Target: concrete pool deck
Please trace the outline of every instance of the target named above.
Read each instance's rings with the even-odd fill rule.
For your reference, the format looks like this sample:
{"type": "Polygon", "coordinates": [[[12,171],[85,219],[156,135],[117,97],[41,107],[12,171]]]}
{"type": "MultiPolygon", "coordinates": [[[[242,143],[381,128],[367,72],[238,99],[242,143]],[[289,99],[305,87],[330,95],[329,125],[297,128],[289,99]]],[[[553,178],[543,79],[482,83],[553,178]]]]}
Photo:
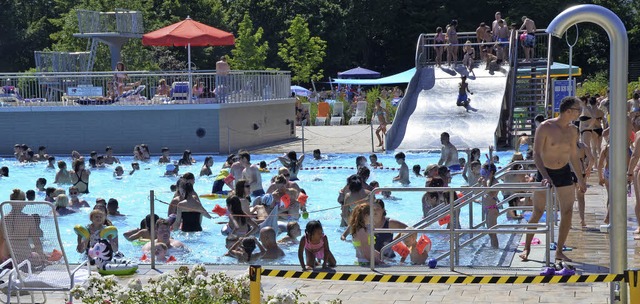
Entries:
{"type": "MultiPolygon", "coordinates": [[[[609,283],[539,284],[510,284],[488,285],[390,283],[373,283],[276,278],[262,276],[262,289],[268,294],[274,294],[283,289],[292,289],[299,288],[309,301],[318,300],[342,299],[344,303],[528,303],[609,303],[609,283]]],[[[573,225],[566,244],[574,249],[566,253],[574,262],[579,274],[608,274],[609,258],[609,234],[599,232],[598,226],[602,223],[605,213],[606,191],[592,175],[586,197],[586,221],[589,229],[581,229],[576,205],[573,216],[573,225]]],[[[305,153],[310,154],[313,149],[321,149],[322,153],[371,153],[371,135],[368,126],[362,125],[354,126],[325,126],[305,128],[305,153]]],[[[456,267],[456,272],[449,272],[448,267],[428,268],[384,267],[376,270],[383,274],[443,275],[537,275],[543,266],[544,245],[533,246],[530,262],[520,262],[517,251],[510,267],[503,268],[483,267],[476,268],[456,267]]],[[[633,217],[634,198],[629,196],[627,204],[628,217],[627,222],[628,264],[630,269],[640,267],[640,252],[637,241],[633,240],[633,231],[638,224],[633,217]]],[[[283,153],[290,150],[301,151],[301,141],[299,140],[250,151],[254,153],[283,153]]],[[[231,275],[247,274],[247,265],[207,265],[209,271],[223,271],[231,275]]],[[[161,272],[150,269],[150,265],[143,265],[135,276],[119,278],[125,282],[132,278],[139,278],[143,282],[161,272]]],[[[369,268],[352,266],[339,266],[337,272],[370,274],[369,268]]],[[[50,303],[64,303],[65,293],[56,292],[50,295],[50,303]]],[[[172,271],[177,265],[163,265],[156,268],[163,272],[172,271]]],[[[270,269],[298,270],[298,267],[287,267],[265,266],[270,269]]],[[[297,127],[297,135],[301,138],[301,128],[297,127]]],[[[377,148],[376,153],[383,152],[377,148]]]]}

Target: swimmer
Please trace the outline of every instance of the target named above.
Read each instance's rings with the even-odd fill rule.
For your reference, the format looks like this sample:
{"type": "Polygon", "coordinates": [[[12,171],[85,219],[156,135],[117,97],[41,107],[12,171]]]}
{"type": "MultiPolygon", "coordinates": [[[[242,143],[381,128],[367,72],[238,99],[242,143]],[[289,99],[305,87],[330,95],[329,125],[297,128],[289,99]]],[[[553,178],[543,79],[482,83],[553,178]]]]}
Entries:
{"type": "Polygon", "coordinates": [[[263,245],[265,249],[266,249],[262,258],[265,259],[277,259],[286,256],[284,252],[278,245],[276,241],[276,234],[275,230],[271,227],[265,227],[260,230],[260,241],[263,245]]]}
{"type": "Polygon", "coordinates": [[[70,173],[67,169],[67,163],[61,160],[57,162],[58,170],[55,177],[54,183],[59,184],[71,184],[71,178],[70,173]]]}
{"type": "Polygon", "coordinates": [[[413,172],[416,177],[423,177],[421,173],[421,166],[418,164],[417,164],[413,166],[412,169],[413,172]]]}
{"type": "Polygon", "coordinates": [[[135,173],[135,171],[141,170],[140,169],[140,167],[138,162],[132,162],[131,165],[132,169],[129,173],[129,175],[131,175],[135,173]]]}
{"type": "Polygon", "coordinates": [[[179,166],[172,164],[168,164],[167,166],[166,164],[164,176],[177,176],[179,171],[179,166]]]}
{"type": "MultiPolygon", "coordinates": [[[[168,220],[161,218],[156,221],[156,242],[160,242],[166,244],[169,251],[170,250],[175,249],[180,250],[184,250],[186,249],[185,245],[181,241],[171,238],[171,230],[170,225],[168,220]]],[[[149,253],[151,249],[151,243],[149,242],[142,247],[142,253],[149,253]]]]}
{"type": "Polygon", "coordinates": [[[231,256],[237,258],[239,262],[251,262],[259,259],[265,254],[266,250],[260,242],[258,242],[256,238],[252,236],[247,237],[239,238],[230,248],[226,255],[231,256]],[[258,253],[254,253],[256,247],[258,247],[260,251],[258,253]]]}
{"type": "MultiPolygon", "coordinates": [[[[150,213],[140,222],[140,227],[124,232],[123,235],[128,241],[133,241],[139,239],[151,239],[150,232],[150,227],[152,222],[150,213]]],[[[153,223],[157,223],[159,216],[154,213],[153,218],[154,218],[153,223]]],[[[156,234],[157,236],[157,229],[156,234]]]]}
{"type": "Polygon", "coordinates": [[[49,156],[47,159],[48,163],[46,168],[49,169],[55,169],[55,157],[53,156],[49,156]]]}
{"type": "Polygon", "coordinates": [[[120,163],[120,161],[114,156],[113,155],[113,150],[111,146],[107,146],[105,149],[105,152],[106,154],[103,159],[105,164],[109,164],[120,163]]]}
{"type": "Polygon", "coordinates": [[[45,191],[45,187],[47,183],[47,180],[44,178],[38,178],[36,182],[36,188],[39,192],[43,192],[45,191]]]}
{"type": "Polygon", "coordinates": [[[400,182],[401,184],[406,186],[406,185],[410,184],[409,175],[409,170],[407,165],[405,162],[406,155],[402,152],[400,152],[395,155],[396,162],[400,165],[399,172],[398,176],[397,176],[393,178],[393,182],[400,182]]]}
{"type": "Polygon", "coordinates": [[[443,132],[440,137],[441,143],[442,143],[441,154],[440,160],[438,161],[438,165],[445,165],[450,169],[454,171],[460,171],[460,167],[457,148],[450,142],[450,136],[447,132],[443,132]]]}
{"type": "Polygon", "coordinates": [[[302,236],[301,235],[301,229],[297,221],[291,221],[289,222],[288,222],[286,227],[287,229],[287,235],[278,241],[278,243],[283,244],[298,244],[299,242],[298,237],[302,236]]]}
{"type": "Polygon", "coordinates": [[[119,205],[118,201],[114,198],[110,198],[108,201],[107,206],[107,215],[110,216],[124,216],[124,214],[122,214],[118,211],[119,205]]]}
{"type": "Polygon", "coordinates": [[[315,160],[321,160],[322,158],[321,152],[320,149],[315,149],[313,152],[314,161],[315,160]]]}
{"type": "Polygon", "coordinates": [[[68,189],[71,205],[72,208],[76,209],[86,207],[90,207],[90,206],[86,200],[81,200],[78,198],[79,192],[77,187],[73,186],[68,189]]]}
{"type": "Polygon", "coordinates": [[[163,147],[161,150],[162,155],[159,159],[159,163],[169,163],[171,162],[169,154],[169,148],[167,147],[163,147]]]}
{"type": "Polygon", "coordinates": [[[289,180],[294,181],[298,180],[297,176],[304,160],[305,156],[303,153],[298,159],[295,151],[291,151],[284,155],[285,156],[278,157],[282,165],[288,169],[290,174],[289,180]]]}
{"type": "Polygon", "coordinates": [[[69,200],[68,198],[65,194],[61,194],[55,197],[55,208],[57,215],[62,216],[72,214],[77,212],[70,208],[69,207],[69,200]]]}
{"type": "Polygon", "coordinates": [[[379,162],[378,163],[378,158],[376,154],[371,154],[369,157],[370,162],[370,166],[373,168],[383,167],[383,164],[379,162]]]}
{"type": "Polygon", "coordinates": [[[207,156],[204,161],[204,163],[202,167],[200,172],[200,176],[208,176],[212,175],[211,165],[212,167],[214,163],[213,157],[209,156],[207,156]]]}
{"type": "Polygon", "coordinates": [[[124,171],[122,166],[118,166],[114,169],[113,176],[113,177],[118,178],[122,178],[124,171]]]}
{"type": "MultiPolygon", "coordinates": [[[[261,196],[266,193],[262,187],[262,180],[260,172],[258,167],[254,164],[252,165],[250,161],[251,158],[249,153],[246,151],[242,151],[239,155],[239,161],[243,168],[244,168],[241,175],[243,179],[247,180],[250,186],[251,195],[255,197],[261,196]]],[[[300,158],[303,159],[304,155],[300,158]]]]}
{"type": "Polygon", "coordinates": [[[73,161],[73,170],[68,172],[71,177],[71,183],[78,188],[80,193],[89,193],[89,183],[90,171],[86,170],[84,162],[81,158],[73,161]]]}
{"type": "Polygon", "coordinates": [[[305,235],[301,238],[298,251],[298,256],[301,267],[304,270],[313,270],[314,266],[322,264],[322,268],[331,267],[331,268],[336,267],[336,260],[329,247],[329,242],[327,237],[323,232],[322,224],[316,220],[312,220],[307,223],[305,231],[305,235]],[[306,255],[306,259],[305,261],[304,255],[306,255]]]}

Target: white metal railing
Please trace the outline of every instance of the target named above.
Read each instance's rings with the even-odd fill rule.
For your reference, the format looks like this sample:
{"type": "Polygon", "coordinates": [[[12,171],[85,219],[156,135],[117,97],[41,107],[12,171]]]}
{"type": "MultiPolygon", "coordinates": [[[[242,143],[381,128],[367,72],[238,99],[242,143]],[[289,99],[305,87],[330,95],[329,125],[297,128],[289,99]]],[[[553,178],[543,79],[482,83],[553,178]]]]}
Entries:
{"type": "MultiPolygon", "coordinates": [[[[459,242],[460,235],[465,234],[473,234],[500,233],[504,234],[525,233],[542,233],[546,234],[546,250],[545,255],[547,263],[550,259],[550,252],[549,248],[552,237],[550,233],[553,229],[552,216],[547,216],[545,224],[502,224],[483,229],[471,227],[465,229],[456,227],[459,220],[457,216],[458,211],[465,206],[473,203],[473,199],[466,199],[465,202],[448,204],[448,211],[447,213],[450,217],[450,224],[448,230],[426,228],[427,224],[419,228],[394,229],[384,228],[373,228],[369,230],[369,239],[373,240],[376,233],[417,233],[448,234],[450,237],[450,246],[448,254],[450,271],[454,271],[459,257],[459,250],[462,246],[459,242]]],[[[484,187],[418,187],[414,188],[394,187],[377,188],[369,194],[370,223],[370,227],[374,227],[373,219],[374,219],[373,206],[375,199],[375,193],[379,191],[420,192],[447,192],[450,196],[450,201],[454,201],[453,196],[453,191],[464,191],[474,193],[479,193],[478,196],[488,190],[497,191],[517,191],[544,192],[546,197],[547,202],[552,202],[553,198],[551,188],[543,186],[539,183],[528,183],[525,185],[504,185],[500,184],[490,188],[484,187]]],[[[370,269],[375,272],[375,242],[370,242],[370,269]]],[[[548,203],[546,206],[547,215],[553,214],[553,203],[548,203]]],[[[389,248],[394,245],[387,244],[381,251],[381,254],[385,248],[389,248]]],[[[466,241],[463,245],[469,244],[466,241]]],[[[399,238],[393,241],[398,241],[399,238]]]]}
{"type": "MultiPolygon", "coordinates": [[[[194,99],[189,102],[185,96],[176,97],[177,93],[162,98],[164,101],[184,103],[239,103],[289,98],[291,78],[289,71],[231,71],[225,76],[216,75],[214,70],[192,72],[193,83],[187,89],[189,76],[186,71],[127,71],[126,89],[134,89],[141,84],[146,87],[140,91],[138,100],[150,101],[135,104],[154,104],[153,100],[160,80],[164,79],[169,87],[178,82],[183,83],[183,91],[190,89],[197,83],[203,83],[202,95],[195,94],[194,99]]],[[[103,92],[102,96],[117,96],[115,88],[114,72],[49,73],[14,73],[0,74],[0,87],[14,87],[17,94],[0,94],[0,106],[78,106],[73,102],[64,102],[75,99],[67,95],[70,89],[86,87],[103,92]]],[[[113,104],[112,100],[105,104],[113,104]]],[[[121,101],[117,104],[126,104],[121,101]]]]}
{"type": "Polygon", "coordinates": [[[131,11],[123,9],[117,9],[113,12],[101,12],[78,9],[77,13],[79,33],[83,34],[90,33],[111,33],[134,34],[144,34],[142,13],[137,11],[131,11]]]}
{"type": "MultiPolygon", "coordinates": [[[[415,63],[417,67],[423,66],[427,64],[434,64],[436,53],[435,46],[464,46],[467,40],[471,41],[472,45],[475,49],[475,53],[476,61],[480,59],[480,47],[484,45],[490,48],[496,46],[497,42],[491,42],[479,43],[475,32],[458,32],[458,44],[435,44],[435,33],[424,33],[419,36],[416,47],[415,63]]],[[[524,58],[523,52],[524,52],[522,44],[519,38],[520,31],[511,31],[509,42],[506,48],[505,52],[508,58],[503,59],[505,62],[514,57],[524,58]]],[[[549,36],[543,28],[535,32],[536,39],[533,56],[533,58],[546,58],[548,46],[549,36]]],[[[459,57],[454,60],[461,61],[464,54],[461,47],[458,53],[459,57]]],[[[446,51],[443,51],[443,56],[446,56],[446,51]]]]}

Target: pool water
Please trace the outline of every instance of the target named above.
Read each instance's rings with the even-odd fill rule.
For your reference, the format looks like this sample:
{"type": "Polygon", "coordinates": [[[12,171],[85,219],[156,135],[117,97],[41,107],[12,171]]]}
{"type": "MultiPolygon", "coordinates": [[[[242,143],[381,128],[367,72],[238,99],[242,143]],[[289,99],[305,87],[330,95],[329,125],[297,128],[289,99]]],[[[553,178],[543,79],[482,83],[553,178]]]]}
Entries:
{"type": "MultiPolygon", "coordinates": [[[[111,175],[115,166],[99,169],[91,169],[89,193],[82,196],[93,207],[97,198],[116,198],[119,202],[119,211],[127,216],[109,218],[119,230],[119,247],[126,257],[136,260],[142,256],[141,245],[127,241],[121,233],[139,227],[140,222],[150,211],[149,190],[156,192],[155,213],[162,217],[167,217],[167,203],[171,201],[170,185],[175,184],[177,177],[164,177],[165,166],[157,163],[157,156],[150,162],[140,162],[141,170],[129,176],[132,157],[120,157],[126,176],[119,181],[111,175]]],[[[309,220],[320,220],[330,243],[330,247],[339,265],[352,265],[355,261],[355,251],[351,243],[339,240],[344,228],[340,226],[340,211],[337,201],[338,192],[345,185],[347,176],[355,173],[355,154],[326,154],[322,160],[314,160],[308,155],[298,176],[298,185],[308,193],[307,208],[310,214],[308,219],[299,219],[302,231],[309,220]]],[[[203,231],[195,233],[172,232],[172,237],[182,241],[190,249],[186,252],[171,252],[180,263],[200,263],[237,264],[235,259],[225,256],[225,238],[220,231],[228,219],[213,214],[213,219],[203,219],[203,231]]],[[[47,187],[53,186],[56,170],[46,168],[46,162],[23,164],[17,163],[13,158],[0,159],[0,166],[10,167],[10,177],[0,178],[0,195],[7,199],[13,188],[24,190],[35,189],[35,181],[42,176],[48,180],[47,187]]],[[[422,219],[421,192],[393,192],[394,200],[385,200],[386,209],[389,217],[411,225],[422,219]]],[[[499,235],[501,249],[492,249],[488,244],[488,237],[483,237],[464,250],[458,265],[497,265],[503,257],[504,250],[509,246],[510,235],[499,235]]],[[[91,208],[84,208],[75,214],[59,217],[60,232],[68,258],[71,262],[83,260],[81,254],[76,252],[76,235],[73,230],[75,224],[87,225],[91,208]]],[[[423,170],[428,164],[437,163],[440,155],[436,153],[407,153],[406,162],[410,169],[415,164],[420,164],[423,170]]],[[[386,169],[372,169],[369,181],[378,181],[382,187],[398,187],[391,181],[398,171],[386,169]]],[[[444,234],[429,235],[433,242],[432,257],[449,249],[449,237],[444,234]]],[[[298,245],[283,248],[287,256],[271,263],[299,265],[297,254],[298,245]]],[[[215,176],[197,178],[194,187],[198,194],[210,193],[215,176]]],[[[197,176],[205,156],[195,156],[197,163],[188,168],[182,166],[179,173],[192,172],[197,176]]],[[[398,167],[392,154],[379,154],[377,159],[387,167],[398,167]]],[[[205,209],[210,210],[217,204],[225,206],[225,199],[201,199],[205,209]]],[[[252,164],[263,160],[269,162],[281,155],[252,155],[252,164]]],[[[217,173],[227,156],[214,156],[213,173],[217,173]]],[[[411,186],[423,188],[425,181],[424,177],[416,177],[411,173],[411,186]]],[[[468,227],[468,208],[463,208],[461,215],[462,228],[468,227]]],[[[481,219],[481,207],[477,203],[473,209],[475,224],[481,219]]],[[[273,173],[262,173],[263,186],[266,191],[273,173]]],[[[514,152],[497,152],[504,165],[514,152]]],[[[461,175],[454,175],[452,186],[463,186],[464,181],[461,175]]],[[[70,158],[55,157],[66,162],[69,168],[71,163],[70,158]]],[[[44,193],[37,193],[37,200],[44,199],[44,193]]],[[[447,229],[436,224],[429,228],[447,229]]],[[[502,215],[498,222],[503,222],[507,219],[502,215]]],[[[180,157],[175,155],[171,158],[176,160],[180,157]]],[[[389,263],[399,262],[397,258],[389,263]]],[[[68,184],[60,187],[67,189],[68,184]]]]}

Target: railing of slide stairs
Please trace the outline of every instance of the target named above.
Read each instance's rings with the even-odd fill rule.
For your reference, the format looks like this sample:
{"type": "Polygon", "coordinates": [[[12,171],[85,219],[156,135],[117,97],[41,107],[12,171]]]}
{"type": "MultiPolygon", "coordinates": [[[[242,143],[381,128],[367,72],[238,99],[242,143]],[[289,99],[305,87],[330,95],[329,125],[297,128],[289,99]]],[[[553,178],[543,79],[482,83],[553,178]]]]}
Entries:
{"type": "MultiPolygon", "coordinates": [[[[550,258],[549,244],[553,238],[553,232],[555,201],[550,188],[543,186],[539,183],[500,183],[490,187],[481,187],[477,184],[470,187],[450,187],[446,188],[438,187],[414,188],[379,188],[371,193],[369,202],[373,203],[376,191],[404,191],[425,192],[436,191],[448,193],[453,204],[440,204],[432,208],[426,217],[405,229],[397,229],[379,228],[371,229],[371,239],[375,233],[404,233],[385,246],[379,252],[384,252],[405,239],[411,233],[450,234],[450,249],[435,258],[439,260],[449,257],[449,270],[454,271],[455,267],[459,262],[459,254],[461,249],[471,244],[478,239],[490,233],[516,234],[529,233],[546,233],[546,250],[545,254],[547,265],[550,258]],[[473,211],[474,203],[481,198],[488,191],[506,191],[514,193],[497,203],[500,215],[513,210],[532,210],[532,206],[519,206],[499,208],[514,198],[531,197],[534,192],[544,192],[546,196],[546,201],[551,203],[546,205],[546,222],[537,224],[522,223],[506,224],[498,224],[491,227],[481,228],[487,224],[483,214],[482,222],[473,224],[473,211]],[[469,228],[463,230],[455,224],[459,222],[457,215],[461,209],[469,206],[469,228]],[[429,227],[447,215],[450,216],[450,223],[447,230],[439,229],[430,229],[429,227]],[[454,200],[454,191],[460,191],[464,195],[454,200]],[[462,235],[470,235],[470,239],[460,243],[462,235]]],[[[537,170],[509,170],[515,165],[527,166],[534,163],[530,160],[523,160],[510,163],[496,172],[496,179],[500,179],[508,175],[517,174],[532,174],[537,170]]],[[[371,270],[375,270],[375,263],[370,263],[371,270]]],[[[370,246],[373,254],[373,242],[370,246]]],[[[369,218],[373,219],[373,212],[369,218]]]]}

